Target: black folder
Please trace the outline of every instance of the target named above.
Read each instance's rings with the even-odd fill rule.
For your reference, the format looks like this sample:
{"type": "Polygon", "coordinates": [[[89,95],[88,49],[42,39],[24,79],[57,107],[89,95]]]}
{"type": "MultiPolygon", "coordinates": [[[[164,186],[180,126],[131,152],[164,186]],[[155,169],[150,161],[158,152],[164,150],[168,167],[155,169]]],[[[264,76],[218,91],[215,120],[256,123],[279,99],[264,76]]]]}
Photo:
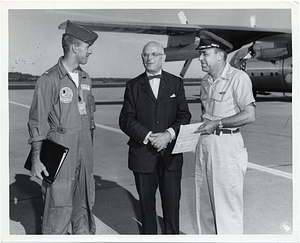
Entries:
{"type": "MultiPolygon", "coordinates": [[[[49,176],[45,176],[44,172],[41,173],[43,177],[44,180],[51,184],[53,183],[68,153],[69,149],[61,145],[50,140],[46,139],[47,140],[43,140],[40,155],[40,159],[41,161],[45,166],[49,174],[49,176]]],[[[31,155],[32,151],[30,151],[30,152],[25,163],[24,168],[29,169],[27,170],[31,171],[32,162],[31,161],[31,155]]]]}

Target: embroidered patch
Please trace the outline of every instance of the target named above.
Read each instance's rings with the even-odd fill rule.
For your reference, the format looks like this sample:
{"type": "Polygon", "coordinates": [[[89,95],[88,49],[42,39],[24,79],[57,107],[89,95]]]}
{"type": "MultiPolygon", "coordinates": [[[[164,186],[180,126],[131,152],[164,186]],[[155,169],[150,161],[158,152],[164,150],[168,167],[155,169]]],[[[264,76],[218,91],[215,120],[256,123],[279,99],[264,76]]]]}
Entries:
{"type": "Polygon", "coordinates": [[[69,103],[71,102],[73,97],[73,93],[71,89],[68,87],[63,87],[60,91],[60,101],[63,103],[69,103]]]}
{"type": "Polygon", "coordinates": [[[90,90],[90,86],[86,84],[81,84],[81,89],[84,90],[90,90]]]}

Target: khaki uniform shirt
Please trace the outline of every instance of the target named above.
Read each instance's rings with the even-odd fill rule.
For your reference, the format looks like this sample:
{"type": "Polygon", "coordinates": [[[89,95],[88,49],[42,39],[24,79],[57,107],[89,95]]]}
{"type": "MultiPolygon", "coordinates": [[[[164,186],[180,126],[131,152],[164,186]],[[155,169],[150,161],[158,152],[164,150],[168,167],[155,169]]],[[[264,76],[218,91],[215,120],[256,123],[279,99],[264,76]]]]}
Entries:
{"type": "Polygon", "coordinates": [[[227,62],[226,65],[221,75],[214,81],[210,74],[205,75],[201,82],[200,97],[202,108],[202,120],[216,120],[235,115],[240,112],[243,111],[246,106],[255,101],[252,91],[252,84],[250,79],[248,75],[243,71],[230,66],[227,62]]]}

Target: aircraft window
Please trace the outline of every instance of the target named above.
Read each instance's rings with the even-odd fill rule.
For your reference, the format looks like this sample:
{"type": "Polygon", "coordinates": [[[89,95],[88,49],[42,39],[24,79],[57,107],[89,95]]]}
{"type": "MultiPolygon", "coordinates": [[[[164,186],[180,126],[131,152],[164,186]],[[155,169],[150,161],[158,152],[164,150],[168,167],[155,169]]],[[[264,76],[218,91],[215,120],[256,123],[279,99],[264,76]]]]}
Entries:
{"type": "Polygon", "coordinates": [[[262,73],[260,73],[260,76],[264,76],[264,74],[262,73]]]}
{"type": "Polygon", "coordinates": [[[251,76],[254,76],[254,73],[251,73],[251,76]]]}
{"type": "Polygon", "coordinates": [[[275,75],[278,76],[278,73],[276,71],[275,75]]]}
{"type": "Polygon", "coordinates": [[[271,71],[270,75],[273,76],[273,73],[271,71]]]}

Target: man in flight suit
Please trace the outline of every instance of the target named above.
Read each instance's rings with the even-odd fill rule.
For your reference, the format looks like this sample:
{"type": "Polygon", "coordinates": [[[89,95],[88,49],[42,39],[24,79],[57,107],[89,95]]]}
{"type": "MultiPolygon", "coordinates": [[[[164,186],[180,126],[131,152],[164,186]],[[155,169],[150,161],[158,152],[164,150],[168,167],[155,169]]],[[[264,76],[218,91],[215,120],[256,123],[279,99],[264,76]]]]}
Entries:
{"type": "Polygon", "coordinates": [[[42,220],[42,234],[95,234],[95,222],[92,213],[92,207],[94,203],[95,189],[93,171],[92,132],[94,128],[93,114],[96,109],[91,90],[91,80],[88,74],[80,68],[80,64],[86,64],[91,51],[91,46],[97,38],[97,34],[83,27],[67,21],[66,30],[62,37],[63,57],[59,58],[58,63],[43,74],[37,81],[29,114],[28,126],[30,137],[29,142],[32,148],[32,165],[31,174],[42,180],[42,171],[47,177],[48,173],[39,156],[43,139],[49,139],[69,148],[69,152],[54,183],[50,184],[43,180],[42,185],[42,193],[44,201],[44,210],[42,220]],[[70,225],[72,232],[68,232],[70,225]]]}
{"type": "Polygon", "coordinates": [[[255,101],[252,92],[252,84],[250,79],[246,73],[230,66],[226,61],[227,54],[232,48],[231,43],[205,30],[200,33],[200,44],[197,49],[200,51],[200,60],[203,71],[209,73],[203,77],[201,84],[200,94],[201,106],[201,118],[204,123],[197,129],[201,134],[196,150],[196,166],[195,170],[196,188],[196,208],[198,225],[200,234],[243,234],[243,183],[248,161],[247,152],[239,128],[240,127],[255,121],[255,101]]]}
{"type": "Polygon", "coordinates": [[[177,136],[181,125],[188,124],[191,117],[186,100],[182,79],[162,70],[162,65],[166,57],[162,46],[156,42],[149,42],[143,47],[142,60],[145,70],[141,75],[127,82],[124,97],[124,101],[119,120],[120,127],[130,138],[128,143],[129,147],[129,154],[128,161],[129,169],[133,171],[140,202],[142,214],[142,234],[157,234],[156,209],[156,203],[155,196],[158,186],[161,194],[164,223],[164,229],[162,230],[164,234],[179,234],[179,204],[181,193],[181,182],[183,159],[183,154],[171,154],[177,136]]]}

